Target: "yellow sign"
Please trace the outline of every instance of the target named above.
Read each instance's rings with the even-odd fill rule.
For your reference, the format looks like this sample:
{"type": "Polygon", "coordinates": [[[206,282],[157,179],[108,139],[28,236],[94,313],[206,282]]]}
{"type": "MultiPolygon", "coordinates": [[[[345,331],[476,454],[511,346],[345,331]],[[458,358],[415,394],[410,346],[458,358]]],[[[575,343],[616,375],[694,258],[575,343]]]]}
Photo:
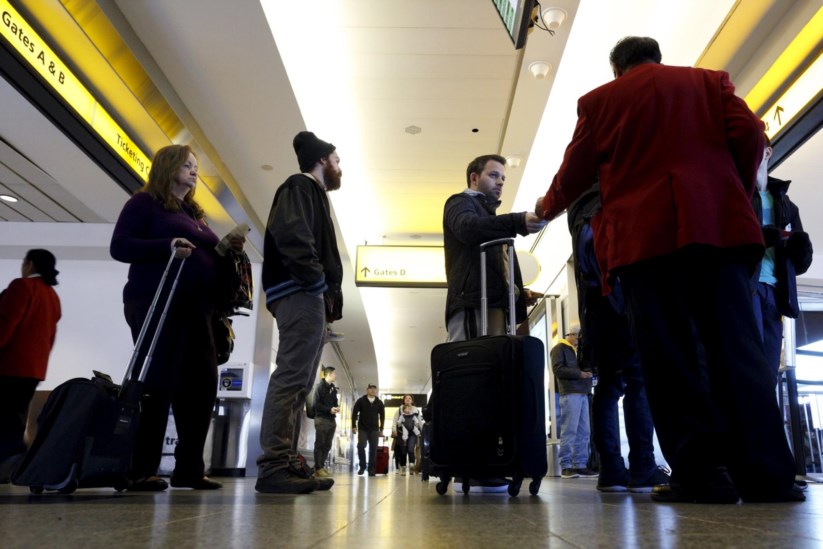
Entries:
{"type": "Polygon", "coordinates": [[[770,139],[790,124],[797,116],[803,112],[804,108],[817,98],[823,91],[823,55],[820,55],[808,68],[771,107],[762,118],[766,126],[766,133],[770,139]]]}
{"type": "Polygon", "coordinates": [[[357,253],[355,282],[357,286],[412,287],[446,287],[446,273],[443,247],[435,246],[430,247],[398,246],[357,246],[357,253]]]}
{"type": "Polygon", "coordinates": [[[0,33],[5,39],[75,111],[102,139],[115,152],[146,182],[151,164],[149,158],[135,146],[133,142],[80,81],[62,62],[54,52],[10,4],[7,0],[0,0],[0,9],[2,9],[2,24],[0,24],[0,33]]]}

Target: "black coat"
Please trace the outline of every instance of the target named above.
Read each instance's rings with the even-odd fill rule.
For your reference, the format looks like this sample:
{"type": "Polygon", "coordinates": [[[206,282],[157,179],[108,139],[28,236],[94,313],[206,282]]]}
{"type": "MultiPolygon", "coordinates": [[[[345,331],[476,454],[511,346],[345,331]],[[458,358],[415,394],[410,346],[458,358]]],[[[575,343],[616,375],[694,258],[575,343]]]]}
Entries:
{"type": "MultiPolygon", "coordinates": [[[[798,208],[787,196],[788,187],[791,182],[768,177],[767,188],[773,199],[774,224],[762,228],[767,247],[775,247],[775,275],[777,279],[775,290],[778,310],[783,315],[795,319],[799,314],[795,276],[805,273],[812,263],[813,249],[808,234],[804,232],[798,208]]],[[[752,199],[752,206],[762,227],[762,202],[759,193],[755,192],[752,199]]],[[[755,274],[754,281],[758,280],[760,272],[759,266],[755,274]]]]}

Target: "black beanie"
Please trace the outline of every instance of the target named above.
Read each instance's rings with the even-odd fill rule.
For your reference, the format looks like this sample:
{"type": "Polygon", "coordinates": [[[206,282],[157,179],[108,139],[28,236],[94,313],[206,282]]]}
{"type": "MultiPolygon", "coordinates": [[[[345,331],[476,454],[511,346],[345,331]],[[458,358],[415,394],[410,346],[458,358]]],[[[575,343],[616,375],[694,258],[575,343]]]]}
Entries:
{"type": "Polygon", "coordinates": [[[337,148],[333,145],[317,138],[313,132],[305,131],[301,131],[295,137],[293,141],[293,146],[298,158],[299,167],[302,172],[310,172],[318,161],[323,158],[328,156],[337,148]]]}

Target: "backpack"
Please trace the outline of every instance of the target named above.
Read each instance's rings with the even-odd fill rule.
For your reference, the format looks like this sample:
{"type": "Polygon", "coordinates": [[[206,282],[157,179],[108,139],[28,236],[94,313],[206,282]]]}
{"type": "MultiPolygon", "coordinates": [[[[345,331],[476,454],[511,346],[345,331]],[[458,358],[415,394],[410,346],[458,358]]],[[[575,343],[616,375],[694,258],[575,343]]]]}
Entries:
{"type": "Polygon", "coordinates": [[[306,400],[305,405],[306,416],[310,419],[314,419],[316,415],[315,402],[316,398],[316,394],[319,388],[320,384],[325,382],[321,379],[320,381],[307,396],[306,400]]]}

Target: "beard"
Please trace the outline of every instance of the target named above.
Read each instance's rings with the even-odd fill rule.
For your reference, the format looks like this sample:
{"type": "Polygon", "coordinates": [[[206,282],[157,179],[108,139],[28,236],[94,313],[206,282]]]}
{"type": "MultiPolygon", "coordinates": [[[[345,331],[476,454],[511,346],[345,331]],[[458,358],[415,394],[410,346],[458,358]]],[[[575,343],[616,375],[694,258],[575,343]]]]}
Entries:
{"type": "Polygon", "coordinates": [[[333,191],[339,189],[341,185],[342,170],[337,170],[330,164],[326,164],[323,168],[323,178],[327,191],[333,191]]]}

